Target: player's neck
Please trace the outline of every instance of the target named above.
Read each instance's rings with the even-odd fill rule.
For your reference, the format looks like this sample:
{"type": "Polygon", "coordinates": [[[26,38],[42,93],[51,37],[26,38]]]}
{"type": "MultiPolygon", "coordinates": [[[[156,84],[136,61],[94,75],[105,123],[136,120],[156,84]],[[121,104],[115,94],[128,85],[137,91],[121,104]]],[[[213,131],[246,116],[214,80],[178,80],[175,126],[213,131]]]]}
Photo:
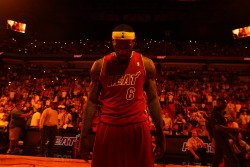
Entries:
{"type": "Polygon", "coordinates": [[[130,57],[123,57],[117,56],[115,52],[114,52],[113,56],[114,56],[116,61],[121,64],[125,64],[129,63],[132,55],[132,53],[130,57]]]}

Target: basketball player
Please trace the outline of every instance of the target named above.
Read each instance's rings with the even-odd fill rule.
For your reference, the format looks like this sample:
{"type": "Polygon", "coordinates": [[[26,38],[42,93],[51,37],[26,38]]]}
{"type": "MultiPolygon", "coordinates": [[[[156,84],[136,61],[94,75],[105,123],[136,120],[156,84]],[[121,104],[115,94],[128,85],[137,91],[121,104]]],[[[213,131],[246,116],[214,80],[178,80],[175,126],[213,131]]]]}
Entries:
{"type": "Polygon", "coordinates": [[[89,95],[85,111],[81,130],[80,147],[80,155],[86,160],[90,150],[87,137],[99,100],[101,101],[101,110],[100,123],[96,135],[93,152],[92,167],[153,167],[154,161],[154,155],[156,159],[162,156],[164,152],[164,137],[162,129],[162,125],[163,121],[160,112],[161,111],[156,89],[155,77],[156,73],[155,67],[151,59],[145,57],[138,53],[133,51],[133,47],[135,44],[135,32],[129,25],[121,24],[116,27],[112,33],[112,44],[115,51],[96,61],[94,63],[91,69],[91,83],[89,95]],[[153,154],[152,147],[151,136],[145,112],[147,106],[156,128],[156,145],[155,154],[153,154]],[[146,101],[144,91],[146,92],[147,98],[147,104],[146,101]]]}

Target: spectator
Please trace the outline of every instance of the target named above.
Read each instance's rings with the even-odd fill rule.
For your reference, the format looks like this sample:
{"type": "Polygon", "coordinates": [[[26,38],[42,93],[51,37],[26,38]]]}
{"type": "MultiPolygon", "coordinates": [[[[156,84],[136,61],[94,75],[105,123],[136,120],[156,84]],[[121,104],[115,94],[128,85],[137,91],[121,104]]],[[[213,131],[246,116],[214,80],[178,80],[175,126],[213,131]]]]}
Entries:
{"type": "Polygon", "coordinates": [[[31,115],[32,114],[31,112],[29,113],[24,114],[23,110],[22,112],[23,106],[21,103],[17,103],[15,108],[11,111],[11,116],[9,128],[9,149],[7,150],[7,154],[19,153],[18,142],[22,134],[22,131],[26,124],[25,119],[27,117],[31,115]]]}
{"type": "Polygon", "coordinates": [[[45,153],[45,144],[48,138],[49,141],[48,148],[48,155],[49,157],[53,156],[53,151],[55,138],[57,133],[58,119],[58,113],[56,109],[57,109],[57,103],[53,102],[52,102],[50,107],[45,109],[42,114],[41,117],[40,121],[39,126],[41,133],[42,136],[41,141],[41,148],[40,152],[42,155],[42,157],[45,153]]]}
{"type": "MultiPolygon", "coordinates": [[[[172,128],[172,124],[173,126],[172,119],[170,117],[168,112],[165,112],[165,114],[163,114],[163,119],[165,127],[164,125],[165,128],[166,124],[171,130],[172,128]]],[[[165,129],[164,127],[163,129],[165,129]]]]}
{"type": "Polygon", "coordinates": [[[0,107],[0,121],[2,119],[5,114],[4,112],[4,108],[2,107],[0,107]]]}
{"type": "Polygon", "coordinates": [[[8,130],[7,129],[9,121],[8,123],[8,115],[3,115],[3,117],[4,118],[0,119],[0,137],[1,135],[0,140],[0,150],[5,149],[7,146],[8,148],[8,132],[7,134],[8,130]]]}
{"type": "Polygon", "coordinates": [[[234,103],[233,103],[231,99],[228,103],[226,108],[225,111],[231,114],[231,113],[236,112],[236,107],[234,103]]]}
{"type": "Polygon", "coordinates": [[[199,117],[197,115],[199,114],[195,113],[191,113],[190,115],[189,113],[188,122],[191,123],[194,128],[198,126],[199,121],[199,117]]]}
{"type": "Polygon", "coordinates": [[[75,127],[69,122],[71,121],[67,120],[66,119],[65,123],[62,128],[67,130],[67,129],[75,127]]]}
{"type": "Polygon", "coordinates": [[[197,135],[197,131],[196,130],[192,130],[192,137],[188,139],[187,143],[188,149],[188,153],[189,159],[191,164],[194,165],[194,161],[196,160],[200,161],[202,166],[206,166],[206,146],[203,141],[204,140],[200,139],[197,135]]]}
{"type": "Polygon", "coordinates": [[[241,119],[242,127],[242,128],[247,129],[248,127],[248,125],[250,121],[250,117],[247,113],[247,112],[243,110],[244,111],[240,114],[239,118],[241,119]]]}
{"type": "Polygon", "coordinates": [[[67,109],[65,105],[59,105],[58,108],[59,113],[58,117],[59,123],[59,128],[63,128],[63,127],[66,123],[66,121],[71,124],[72,124],[72,116],[71,114],[67,112],[67,109]]]}
{"type": "Polygon", "coordinates": [[[191,136],[192,134],[193,125],[189,122],[188,121],[186,125],[184,125],[184,129],[182,134],[186,136],[191,136]]]}
{"type": "Polygon", "coordinates": [[[180,131],[179,124],[177,124],[177,123],[173,125],[172,132],[171,134],[174,135],[174,136],[183,134],[183,131],[180,131]]]}
{"type": "Polygon", "coordinates": [[[8,115],[6,114],[4,115],[3,116],[1,120],[0,118],[0,128],[2,129],[6,129],[8,125],[9,121],[8,123],[8,115]]]}
{"type": "Polygon", "coordinates": [[[232,145],[233,149],[237,156],[239,160],[241,167],[248,167],[250,162],[249,163],[250,147],[242,138],[243,138],[243,135],[240,133],[239,132],[234,140],[233,139],[229,139],[230,144],[232,145]]]}
{"type": "Polygon", "coordinates": [[[175,126],[177,123],[178,125],[178,133],[180,133],[180,135],[183,131],[185,123],[186,125],[186,120],[184,119],[182,114],[178,114],[176,119],[174,121],[175,126]]]}
{"type": "Polygon", "coordinates": [[[188,107],[188,111],[191,113],[195,113],[198,112],[198,107],[193,103],[192,102],[191,107],[188,107]]]}
{"type": "Polygon", "coordinates": [[[236,109],[236,112],[240,112],[240,110],[242,106],[240,102],[241,101],[237,101],[235,105],[236,109]]]}
{"type": "Polygon", "coordinates": [[[208,131],[209,130],[207,130],[205,125],[201,125],[200,127],[201,128],[197,130],[197,133],[199,137],[206,137],[210,142],[211,140],[210,135],[208,131]]]}
{"type": "Polygon", "coordinates": [[[39,127],[40,120],[42,111],[42,108],[38,108],[34,114],[33,113],[30,125],[32,127],[39,127]]]}
{"type": "Polygon", "coordinates": [[[246,104],[244,103],[243,103],[240,109],[240,113],[246,112],[247,115],[249,115],[250,113],[249,109],[248,109],[246,104]]]}
{"type": "Polygon", "coordinates": [[[208,108],[206,104],[204,103],[202,103],[200,108],[198,109],[201,111],[208,112],[208,108]]]}

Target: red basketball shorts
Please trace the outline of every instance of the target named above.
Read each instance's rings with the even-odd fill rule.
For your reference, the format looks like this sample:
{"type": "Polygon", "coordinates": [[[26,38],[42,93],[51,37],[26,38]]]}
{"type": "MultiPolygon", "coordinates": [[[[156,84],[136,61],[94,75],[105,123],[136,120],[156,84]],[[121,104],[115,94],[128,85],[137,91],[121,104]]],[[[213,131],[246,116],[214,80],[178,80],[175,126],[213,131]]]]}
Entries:
{"type": "Polygon", "coordinates": [[[94,147],[92,163],[92,167],[152,167],[154,166],[152,146],[151,136],[148,124],[146,121],[141,123],[133,124],[124,126],[110,125],[111,124],[100,123],[97,130],[94,147]]]}

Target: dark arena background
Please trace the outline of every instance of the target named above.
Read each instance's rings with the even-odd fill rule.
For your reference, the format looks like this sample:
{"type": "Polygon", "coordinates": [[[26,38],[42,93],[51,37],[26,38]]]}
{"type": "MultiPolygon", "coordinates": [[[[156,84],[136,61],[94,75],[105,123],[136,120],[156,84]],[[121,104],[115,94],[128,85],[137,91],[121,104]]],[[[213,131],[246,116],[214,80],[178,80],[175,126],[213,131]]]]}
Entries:
{"type": "MultiPolygon", "coordinates": [[[[189,165],[186,142],[190,137],[190,129],[195,127],[202,132],[209,129],[208,123],[216,99],[221,96],[227,98],[231,105],[226,108],[226,115],[230,123],[234,122],[249,131],[250,122],[250,1],[246,0],[136,0],[132,1],[100,0],[0,0],[0,134],[0,166],[16,166],[20,167],[41,166],[51,166],[56,165],[78,167],[91,165],[81,160],[77,152],[77,143],[79,138],[82,110],[86,101],[90,80],[89,71],[94,61],[113,51],[111,44],[111,33],[116,25],[124,23],[132,26],[136,34],[136,44],[134,49],[153,60],[157,69],[157,89],[164,119],[169,115],[172,121],[171,125],[165,126],[164,132],[166,136],[167,148],[165,155],[162,159],[156,161],[154,166],[164,166],[173,167],[189,165]],[[38,128],[27,124],[19,143],[20,150],[13,155],[6,154],[8,147],[8,127],[4,122],[4,115],[8,118],[17,100],[22,100],[29,104],[34,112],[39,108],[45,109],[51,101],[55,100],[66,105],[70,113],[77,112],[73,128],[61,128],[58,132],[55,143],[55,153],[51,159],[39,155],[40,143],[40,133],[38,128]],[[181,114],[186,123],[181,123],[183,127],[179,132],[175,128],[181,114]],[[242,121],[244,110],[248,116],[248,121],[242,121]],[[201,128],[201,122],[205,123],[205,130],[201,128]],[[233,113],[237,113],[235,117],[233,113]]],[[[213,154],[210,136],[206,135],[201,136],[207,147],[207,166],[211,165],[213,154]]],[[[98,115],[95,117],[89,137],[92,146],[98,124],[98,115]]],[[[249,133],[243,131],[243,140],[250,144],[249,133]]],[[[154,125],[150,124],[153,137],[155,132],[154,125]]],[[[201,165],[198,160],[195,165],[201,165]]]]}

